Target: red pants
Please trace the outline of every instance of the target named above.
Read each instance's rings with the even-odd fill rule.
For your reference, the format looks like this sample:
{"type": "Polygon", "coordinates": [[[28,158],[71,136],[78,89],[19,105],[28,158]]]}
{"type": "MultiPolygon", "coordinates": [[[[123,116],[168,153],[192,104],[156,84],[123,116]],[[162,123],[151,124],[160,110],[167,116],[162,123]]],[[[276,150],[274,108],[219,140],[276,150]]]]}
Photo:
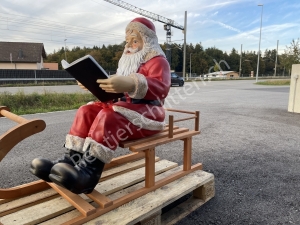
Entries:
{"type": "Polygon", "coordinates": [[[121,141],[133,139],[137,139],[152,135],[157,133],[161,131],[146,130],[134,125],[125,118],[125,117],[118,113],[113,111],[112,106],[106,106],[100,103],[93,103],[95,104],[85,105],[80,107],[77,112],[69,133],[69,135],[73,135],[82,138],[86,138],[88,137],[112,150],[114,150],[118,147],[118,143],[121,141]]]}

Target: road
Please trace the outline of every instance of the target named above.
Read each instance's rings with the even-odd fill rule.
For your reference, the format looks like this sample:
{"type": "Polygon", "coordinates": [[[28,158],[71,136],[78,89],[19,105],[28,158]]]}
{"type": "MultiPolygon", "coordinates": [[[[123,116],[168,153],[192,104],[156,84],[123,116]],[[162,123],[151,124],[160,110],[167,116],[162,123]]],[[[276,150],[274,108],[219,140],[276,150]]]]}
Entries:
{"type": "MultiPolygon", "coordinates": [[[[193,152],[192,159],[193,163],[203,162],[204,170],[215,175],[216,189],[216,196],[210,201],[182,220],[177,224],[197,224],[244,225],[253,224],[257,225],[276,224],[300,224],[300,172],[300,114],[287,112],[289,93],[289,86],[262,86],[253,84],[253,81],[247,80],[243,81],[222,81],[186,83],[184,87],[172,87],[165,106],[186,110],[201,110],[200,122],[201,134],[193,139],[193,152]]],[[[65,136],[71,124],[76,110],[23,116],[28,119],[37,118],[45,120],[47,127],[44,131],[29,138],[18,144],[0,163],[0,179],[1,187],[11,187],[35,180],[34,176],[29,173],[28,169],[32,159],[39,156],[54,159],[61,155],[65,136]]],[[[181,142],[176,142],[159,148],[157,154],[160,158],[170,160],[182,164],[181,152],[182,146],[181,142]]],[[[15,124],[4,118],[0,118],[0,135],[15,124]]],[[[81,91],[77,86],[60,86],[45,88],[56,91],[81,91]]],[[[24,88],[26,93],[43,89],[39,87],[24,88]]],[[[186,121],[178,125],[193,127],[192,122],[186,121]]],[[[126,154],[127,150],[117,149],[117,155],[126,154]]],[[[13,88],[3,88],[8,91],[16,91],[13,88]]],[[[4,89],[0,88],[0,93],[4,89]]]]}

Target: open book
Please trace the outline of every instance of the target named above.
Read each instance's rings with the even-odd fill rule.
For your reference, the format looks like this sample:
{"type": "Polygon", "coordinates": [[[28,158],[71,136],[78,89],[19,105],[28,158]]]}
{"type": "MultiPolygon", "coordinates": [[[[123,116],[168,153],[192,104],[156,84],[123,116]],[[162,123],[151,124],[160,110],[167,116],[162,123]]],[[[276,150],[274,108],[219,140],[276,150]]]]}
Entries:
{"type": "Polygon", "coordinates": [[[87,55],[83,57],[78,59],[71,63],[70,64],[64,60],[61,61],[62,65],[63,68],[72,76],[79,82],[84,86],[96,97],[102,102],[104,102],[122,97],[124,95],[121,93],[108,93],[101,89],[96,81],[98,79],[106,79],[109,77],[105,70],[101,67],[93,57],[89,55],[87,55]]]}

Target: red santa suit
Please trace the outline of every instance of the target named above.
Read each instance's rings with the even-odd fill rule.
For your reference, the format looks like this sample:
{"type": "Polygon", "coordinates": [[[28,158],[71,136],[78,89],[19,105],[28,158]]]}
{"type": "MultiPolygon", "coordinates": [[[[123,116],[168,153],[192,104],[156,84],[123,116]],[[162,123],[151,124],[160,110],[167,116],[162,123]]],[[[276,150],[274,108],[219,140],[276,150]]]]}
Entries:
{"type": "Polygon", "coordinates": [[[111,103],[105,103],[97,102],[80,107],[77,112],[69,133],[66,138],[65,147],[83,153],[88,150],[90,154],[105,163],[110,162],[114,155],[114,151],[117,147],[120,141],[141,138],[155,134],[164,129],[165,123],[165,112],[163,106],[164,100],[168,94],[170,87],[170,68],[165,56],[158,43],[153,24],[142,18],[137,18],[127,26],[126,31],[130,29],[137,29],[140,33],[144,41],[144,51],[146,52],[140,65],[136,72],[129,74],[135,81],[135,91],[128,93],[124,93],[126,96],[111,103]]]}

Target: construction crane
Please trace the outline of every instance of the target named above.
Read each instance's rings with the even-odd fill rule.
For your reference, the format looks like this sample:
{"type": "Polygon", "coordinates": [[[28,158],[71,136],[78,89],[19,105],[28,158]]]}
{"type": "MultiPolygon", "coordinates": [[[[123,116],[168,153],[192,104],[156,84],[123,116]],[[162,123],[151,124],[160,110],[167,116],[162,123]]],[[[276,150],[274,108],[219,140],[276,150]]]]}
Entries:
{"type": "MultiPolygon", "coordinates": [[[[144,16],[149,18],[155,21],[158,21],[164,23],[164,30],[166,30],[166,56],[169,63],[171,66],[171,51],[170,47],[171,39],[171,27],[177,28],[178,29],[183,30],[183,31],[186,36],[186,30],[184,27],[172,20],[159,15],[142,9],[125,2],[120,0],[103,0],[110,3],[128,10],[144,16]]],[[[182,71],[185,71],[185,53],[184,56],[184,70],[182,71]]],[[[184,52],[185,50],[185,42],[184,44],[184,52]]],[[[186,28],[186,23],[185,26],[186,28]]]]}

